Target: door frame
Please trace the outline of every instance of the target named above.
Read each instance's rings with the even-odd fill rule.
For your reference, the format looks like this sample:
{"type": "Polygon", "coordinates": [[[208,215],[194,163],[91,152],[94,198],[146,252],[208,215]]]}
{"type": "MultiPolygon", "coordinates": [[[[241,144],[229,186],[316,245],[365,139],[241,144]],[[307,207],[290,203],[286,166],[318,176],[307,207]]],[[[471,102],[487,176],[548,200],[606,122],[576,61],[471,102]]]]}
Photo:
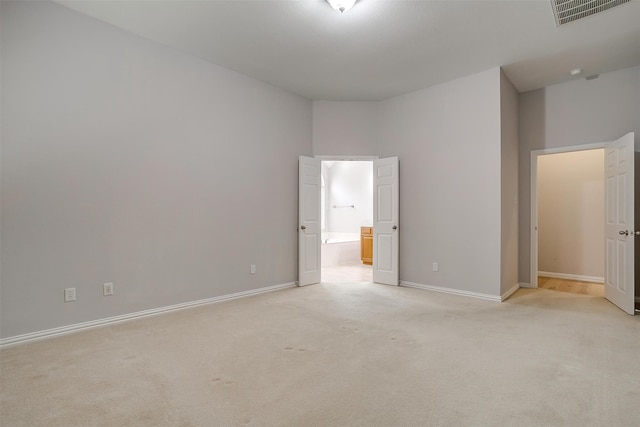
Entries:
{"type": "MultiPolygon", "coordinates": [[[[313,157],[321,161],[319,162],[326,161],[370,161],[373,163],[374,160],[377,160],[381,157],[377,155],[315,155],[313,157]]],[[[320,250],[320,266],[322,265],[322,250],[320,250]]],[[[322,282],[322,267],[320,267],[321,277],[320,278],[322,282]]]]}
{"type": "Polygon", "coordinates": [[[530,167],[530,262],[530,288],[538,288],[538,235],[537,231],[538,221],[538,190],[537,186],[538,168],[538,156],[552,154],[583,151],[606,148],[610,141],[594,143],[533,150],[531,150],[530,167]]]}

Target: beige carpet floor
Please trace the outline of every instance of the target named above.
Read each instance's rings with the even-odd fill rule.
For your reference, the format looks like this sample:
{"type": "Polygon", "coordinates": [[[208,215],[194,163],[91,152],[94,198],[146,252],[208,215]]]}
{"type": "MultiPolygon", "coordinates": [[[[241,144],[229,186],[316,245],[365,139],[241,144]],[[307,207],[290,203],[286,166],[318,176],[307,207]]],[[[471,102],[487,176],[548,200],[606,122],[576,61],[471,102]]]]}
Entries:
{"type": "Polygon", "coordinates": [[[1,350],[0,376],[1,426],[466,426],[640,426],[640,316],[628,316],[602,298],[549,291],[521,289],[504,304],[459,296],[358,282],[353,284],[324,284],[285,290],[124,323],[1,350]]]}

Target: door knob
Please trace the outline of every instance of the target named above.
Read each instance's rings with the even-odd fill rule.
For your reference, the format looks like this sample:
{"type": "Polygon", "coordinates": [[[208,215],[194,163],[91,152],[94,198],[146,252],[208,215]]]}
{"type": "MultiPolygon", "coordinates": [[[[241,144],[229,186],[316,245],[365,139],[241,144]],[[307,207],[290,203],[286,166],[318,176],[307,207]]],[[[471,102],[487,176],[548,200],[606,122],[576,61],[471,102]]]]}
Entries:
{"type": "Polygon", "coordinates": [[[637,236],[640,236],[640,230],[635,230],[633,234],[637,236]]]}
{"type": "Polygon", "coordinates": [[[300,229],[301,227],[301,230],[306,230],[306,227],[303,225],[301,225],[300,229]]]}
{"type": "Polygon", "coordinates": [[[397,230],[398,227],[395,225],[391,228],[394,230],[397,230]]]}
{"type": "Polygon", "coordinates": [[[624,231],[619,231],[619,234],[622,235],[628,236],[629,235],[629,231],[627,230],[622,230],[624,231]]]}

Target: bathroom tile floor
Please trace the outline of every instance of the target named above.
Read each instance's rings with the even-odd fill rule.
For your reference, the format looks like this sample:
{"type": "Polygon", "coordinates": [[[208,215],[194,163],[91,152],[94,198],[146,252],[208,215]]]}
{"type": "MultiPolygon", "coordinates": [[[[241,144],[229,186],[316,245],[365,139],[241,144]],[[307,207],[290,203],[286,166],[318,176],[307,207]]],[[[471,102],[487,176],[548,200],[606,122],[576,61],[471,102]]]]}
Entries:
{"type": "Polygon", "coordinates": [[[349,265],[325,267],[322,268],[321,277],[321,281],[325,283],[359,282],[372,282],[372,268],[370,265],[358,264],[356,265],[349,265]]]}

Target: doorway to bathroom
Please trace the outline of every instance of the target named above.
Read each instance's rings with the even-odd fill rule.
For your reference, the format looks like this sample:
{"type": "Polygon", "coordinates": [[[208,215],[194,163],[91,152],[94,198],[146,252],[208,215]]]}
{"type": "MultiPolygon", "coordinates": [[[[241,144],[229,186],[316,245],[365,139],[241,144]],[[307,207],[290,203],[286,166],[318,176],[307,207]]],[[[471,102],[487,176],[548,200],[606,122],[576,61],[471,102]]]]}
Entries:
{"type": "MultiPolygon", "coordinates": [[[[372,281],[376,283],[399,286],[399,161],[398,157],[379,158],[375,157],[350,159],[299,156],[298,217],[298,286],[305,286],[319,283],[323,280],[322,276],[321,249],[322,243],[321,204],[322,182],[321,161],[361,160],[370,161],[373,169],[371,184],[372,194],[372,224],[368,228],[372,246],[372,281]]],[[[326,210],[339,209],[331,207],[338,201],[325,200],[326,210]]],[[[353,204],[354,208],[340,208],[343,209],[356,209],[355,203],[346,202],[347,206],[353,204]]]]}
{"type": "Polygon", "coordinates": [[[372,254],[372,246],[366,244],[367,239],[372,242],[372,236],[365,233],[373,226],[373,160],[322,160],[321,168],[321,280],[328,283],[373,282],[373,274],[371,262],[372,254]],[[361,243],[365,239],[365,245],[361,243]]]}

